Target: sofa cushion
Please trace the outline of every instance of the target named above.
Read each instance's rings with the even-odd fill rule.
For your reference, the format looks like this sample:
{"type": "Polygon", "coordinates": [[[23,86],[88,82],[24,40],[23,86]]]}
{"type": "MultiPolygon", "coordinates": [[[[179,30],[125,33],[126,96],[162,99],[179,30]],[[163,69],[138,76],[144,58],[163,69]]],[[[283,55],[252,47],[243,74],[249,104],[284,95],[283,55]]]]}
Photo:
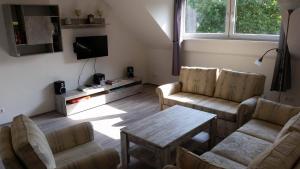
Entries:
{"type": "Polygon", "coordinates": [[[254,119],[252,120],[251,120],[240,128],[237,130],[240,132],[256,137],[273,143],[275,140],[282,127],[282,126],[277,125],[260,120],[256,120],[254,119]]]}
{"type": "Polygon", "coordinates": [[[211,150],[214,153],[224,157],[242,164],[246,166],[258,155],[263,152],[266,148],[272,145],[272,143],[263,140],[243,133],[237,132],[235,132],[229,136],[211,150]]]}
{"type": "Polygon", "coordinates": [[[11,139],[11,132],[9,127],[1,127],[0,130],[0,156],[3,163],[6,169],[23,169],[21,162],[16,155],[13,149],[11,139]]]}
{"type": "Polygon", "coordinates": [[[271,101],[264,99],[260,98],[258,101],[256,109],[253,115],[253,118],[266,121],[272,123],[283,126],[284,125],[288,122],[288,120],[294,116],[299,112],[300,112],[300,108],[287,105],[285,105],[271,101]]]}
{"type": "Polygon", "coordinates": [[[216,98],[210,98],[210,99],[203,102],[199,102],[196,104],[195,104],[194,108],[204,111],[212,113],[217,114],[217,115],[219,119],[223,119],[228,121],[235,122],[237,121],[237,114],[239,106],[239,103],[234,102],[222,99],[216,98]]]}
{"type": "Polygon", "coordinates": [[[246,169],[246,166],[242,164],[232,160],[220,155],[216,154],[212,152],[207,152],[203,154],[200,157],[203,161],[207,161],[208,163],[213,164],[217,166],[222,166],[222,168],[229,169],[246,169]]]}
{"type": "Polygon", "coordinates": [[[295,130],[299,132],[299,129],[297,125],[298,124],[300,123],[300,113],[298,113],[298,114],[292,117],[284,126],[280,132],[277,136],[276,140],[278,140],[285,135],[290,131],[295,130]]]}
{"type": "Polygon", "coordinates": [[[55,155],[54,157],[56,162],[57,168],[61,168],[69,163],[75,162],[80,160],[81,159],[91,155],[98,152],[102,150],[96,143],[92,142],[91,142],[73,148],[56,154],[55,155]]]}
{"type": "Polygon", "coordinates": [[[218,118],[230,121],[235,122],[237,118],[236,116],[239,105],[239,103],[229,101],[222,99],[214,98],[202,95],[187,93],[180,92],[166,97],[165,96],[164,103],[165,104],[169,106],[180,105],[212,113],[217,114],[218,118]]]}
{"type": "Polygon", "coordinates": [[[216,83],[217,69],[215,68],[211,68],[191,67],[182,67],[180,73],[179,80],[182,84],[182,92],[187,92],[191,93],[200,94],[208,96],[213,96],[215,88],[216,83]]]}
{"type": "Polygon", "coordinates": [[[235,71],[227,70],[223,69],[220,74],[218,78],[215,91],[214,96],[220,98],[237,102],[241,102],[245,100],[254,96],[261,96],[264,90],[265,76],[252,73],[237,72],[235,71]]]}
{"type": "Polygon", "coordinates": [[[27,168],[34,169],[53,169],[56,167],[54,158],[46,138],[42,132],[32,120],[27,117],[23,115],[19,115],[13,119],[11,130],[13,147],[16,153],[21,160],[26,166],[27,168]]]}
{"type": "Polygon", "coordinates": [[[210,99],[212,98],[207,96],[195,94],[189,93],[179,92],[165,97],[164,100],[164,104],[169,106],[180,105],[187,107],[193,108],[196,103],[205,101],[210,99]]]}
{"type": "Polygon", "coordinates": [[[254,160],[251,163],[248,167],[250,169],[272,169],[276,168],[285,169],[290,169],[297,164],[298,160],[300,156],[300,133],[295,131],[290,133],[289,133],[278,141],[274,143],[274,145],[270,147],[265,151],[261,154],[254,160]]]}

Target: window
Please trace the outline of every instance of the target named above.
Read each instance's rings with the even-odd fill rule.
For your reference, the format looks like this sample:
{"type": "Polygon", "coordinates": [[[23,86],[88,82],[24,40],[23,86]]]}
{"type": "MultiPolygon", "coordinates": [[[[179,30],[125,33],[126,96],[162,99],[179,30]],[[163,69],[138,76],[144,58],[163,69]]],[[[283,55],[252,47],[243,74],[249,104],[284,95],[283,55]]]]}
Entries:
{"type": "Polygon", "coordinates": [[[188,37],[208,37],[248,39],[267,40],[277,40],[279,37],[281,18],[277,0],[187,0],[185,11],[185,35],[188,37]]]}

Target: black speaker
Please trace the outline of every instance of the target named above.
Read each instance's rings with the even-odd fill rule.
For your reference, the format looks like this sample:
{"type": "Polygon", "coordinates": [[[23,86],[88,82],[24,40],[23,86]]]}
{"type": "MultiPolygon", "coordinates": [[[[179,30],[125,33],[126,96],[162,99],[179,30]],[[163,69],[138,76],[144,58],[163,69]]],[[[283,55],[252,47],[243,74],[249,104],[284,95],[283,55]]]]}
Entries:
{"type": "Polygon", "coordinates": [[[129,78],[133,78],[134,76],[134,67],[130,66],[128,66],[127,69],[127,77],[129,78]]]}
{"type": "Polygon", "coordinates": [[[95,75],[94,73],[93,80],[94,84],[101,85],[101,81],[104,81],[105,79],[105,75],[101,73],[96,73],[95,75]]]}
{"type": "Polygon", "coordinates": [[[56,95],[60,95],[66,93],[65,82],[63,81],[56,81],[55,83],[54,81],[54,85],[55,93],[56,95]]]}

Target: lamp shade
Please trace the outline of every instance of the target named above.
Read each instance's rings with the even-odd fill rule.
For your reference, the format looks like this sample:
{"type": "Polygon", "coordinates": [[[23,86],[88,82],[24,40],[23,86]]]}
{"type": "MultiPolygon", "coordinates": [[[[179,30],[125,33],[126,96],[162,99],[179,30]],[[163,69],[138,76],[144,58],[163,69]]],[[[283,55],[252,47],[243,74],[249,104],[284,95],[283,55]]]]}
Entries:
{"type": "Polygon", "coordinates": [[[300,8],[300,0],[278,0],[279,5],[281,9],[286,10],[293,10],[299,8],[300,8]]]}

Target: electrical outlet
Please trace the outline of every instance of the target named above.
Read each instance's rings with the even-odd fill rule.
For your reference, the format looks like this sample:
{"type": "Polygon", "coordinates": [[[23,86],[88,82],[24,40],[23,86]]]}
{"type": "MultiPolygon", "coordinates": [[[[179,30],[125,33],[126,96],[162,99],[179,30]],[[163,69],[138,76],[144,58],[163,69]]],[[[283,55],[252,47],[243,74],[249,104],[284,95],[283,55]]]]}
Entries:
{"type": "Polygon", "coordinates": [[[0,113],[4,113],[4,108],[0,108],[0,113]]]}

